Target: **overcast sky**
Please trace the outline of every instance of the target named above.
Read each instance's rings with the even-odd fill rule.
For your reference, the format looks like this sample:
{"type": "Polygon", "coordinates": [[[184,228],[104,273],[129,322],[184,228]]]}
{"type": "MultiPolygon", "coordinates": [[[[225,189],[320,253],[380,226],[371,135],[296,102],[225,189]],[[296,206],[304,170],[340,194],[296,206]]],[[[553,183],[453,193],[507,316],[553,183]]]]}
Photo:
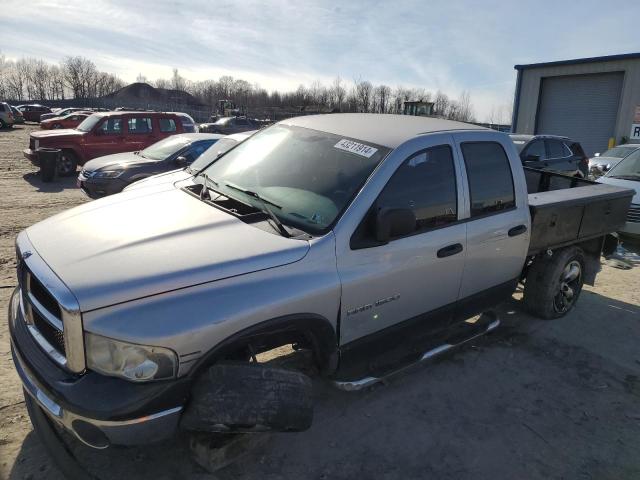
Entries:
{"type": "Polygon", "coordinates": [[[249,0],[136,0],[132,1],[84,0],[0,0],[0,52],[10,59],[31,56],[57,62],[67,55],[83,55],[93,60],[99,69],[115,73],[126,81],[134,81],[140,72],[149,79],[171,76],[172,68],[177,67],[185,78],[200,80],[228,75],[258,83],[269,90],[294,90],[301,82],[308,85],[317,79],[327,84],[337,75],[347,80],[360,78],[394,87],[400,85],[440,89],[454,97],[468,89],[477,116],[483,120],[491,109],[511,102],[515,81],[514,64],[527,63],[640,51],[638,29],[640,2],[636,0],[616,1],[579,0],[497,1],[447,0],[329,1],[275,0],[260,2],[249,0]]]}

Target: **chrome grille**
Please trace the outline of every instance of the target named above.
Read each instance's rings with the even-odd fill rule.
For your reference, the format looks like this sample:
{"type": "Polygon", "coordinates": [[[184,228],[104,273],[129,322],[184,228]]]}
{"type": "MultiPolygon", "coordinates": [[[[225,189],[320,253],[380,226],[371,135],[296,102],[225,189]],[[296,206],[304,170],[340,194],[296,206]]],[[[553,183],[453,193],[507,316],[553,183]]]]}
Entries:
{"type": "Polygon", "coordinates": [[[33,274],[21,260],[19,272],[23,304],[26,318],[25,319],[30,331],[40,346],[58,363],[66,366],[66,353],[62,312],[59,304],[46,288],[33,274]]]}
{"type": "Polygon", "coordinates": [[[629,222],[636,223],[640,223],[640,204],[631,204],[628,211],[627,216],[627,221],[629,222]]]}

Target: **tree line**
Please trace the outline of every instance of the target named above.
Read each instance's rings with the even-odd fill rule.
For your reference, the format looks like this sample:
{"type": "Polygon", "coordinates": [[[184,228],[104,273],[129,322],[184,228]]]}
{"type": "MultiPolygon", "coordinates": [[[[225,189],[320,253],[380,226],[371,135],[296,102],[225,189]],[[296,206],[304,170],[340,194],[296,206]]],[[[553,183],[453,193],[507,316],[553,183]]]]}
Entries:
{"type": "Polygon", "coordinates": [[[0,99],[42,101],[50,100],[79,99],[97,98],[112,93],[125,86],[125,82],[116,76],[106,72],[99,71],[91,60],[80,56],[66,57],[57,65],[35,58],[23,58],[13,61],[0,54],[0,99]]]}
{"type": "Polygon", "coordinates": [[[348,82],[337,76],[328,86],[317,80],[308,86],[301,84],[296,90],[288,92],[268,91],[256,83],[252,84],[248,81],[230,76],[222,76],[218,80],[190,81],[180,75],[178,70],[174,68],[172,78],[149,81],[141,74],[136,81],[148,83],[158,88],[185,90],[202,102],[214,106],[220,99],[232,100],[237,105],[246,106],[249,111],[271,108],[294,109],[312,111],[365,112],[372,113],[402,113],[404,101],[421,101],[434,103],[433,115],[460,121],[475,121],[475,116],[469,93],[464,91],[456,100],[441,91],[433,93],[423,88],[408,88],[401,86],[393,88],[387,85],[375,85],[366,80],[358,79],[348,82]]]}
{"type": "MultiPolygon", "coordinates": [[[[317,80],[310,85],[300,85],[296,90],[287,92],[268,91],[257,84],[229,76],[223,76],[216,80],[191,81],[181,76],[178,70],[174,68],[172,77],[149,81],[141,73],[136,80],[160,88],[186,91],[203,103],[214,107],[222,99],[233,101],[236,105],[245,107],[250,112],[273,108],[291,111],[325,111],[391,113],[402,113],[404,101],[434,102],[433,115],[461,121],[476,121],[469,92],[464,92],[457,98],[452,98],[440,90],[434,93],[422,88],[391,87],[383,84],[377,85],[360,78],[348,82],[338,76],[328,86],[317,80]]],[[[0,54],[0,99],[43,101],[52,100],[97,98],[114,92],[125,86],[125,82],[113,74],[99,71],[91,60],[80,56],[66,57],[57,65],[34,58],[23,58],[13,61],[0,54]]]]}

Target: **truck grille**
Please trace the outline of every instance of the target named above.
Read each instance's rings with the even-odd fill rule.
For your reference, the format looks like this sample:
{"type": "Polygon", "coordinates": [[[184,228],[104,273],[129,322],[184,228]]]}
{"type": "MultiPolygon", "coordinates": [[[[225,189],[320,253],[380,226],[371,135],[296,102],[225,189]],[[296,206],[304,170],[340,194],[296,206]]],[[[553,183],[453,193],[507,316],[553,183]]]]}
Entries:
{"type": "Polygon", "coordinates": [[[627,216],[627,221],[629,222],[636,223],[640,223],[640,204],[631,204],[628,211],[627,216]]]}
{"type": "Polygon", "coordinates": [[[42,283],[33,275],[24,262],[21,259],[18,267],[19,282],[22,292],[22,298],[27,324],[38,333],[33,335],[42,348],[59,363],[66,363],[66,353],[64,331],[61,308],[59,304],[42,283]],[[55,354],[50,353],[47,345],[43,345],[42,338],[55,350],[55,354]]]}

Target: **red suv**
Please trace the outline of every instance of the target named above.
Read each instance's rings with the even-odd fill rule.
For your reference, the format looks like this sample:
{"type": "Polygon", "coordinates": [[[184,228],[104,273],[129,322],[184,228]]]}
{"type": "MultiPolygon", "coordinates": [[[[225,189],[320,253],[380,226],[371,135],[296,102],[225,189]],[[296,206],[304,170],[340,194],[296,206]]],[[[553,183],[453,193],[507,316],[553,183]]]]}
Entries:
{"type": "Polygon", "coordinates": [[[31,133],[29,147],[22,154],[34,164],[38,165],[37,149],[42,147],[62,149],[62,155],[58,167],[58,175],[69,176],[74,174],[78,165],[82,165],[89,160],[109,154],[141,150],[163,138],[179,133],[195,133],[194,121],[189,115],[182,113],[118,111],[92,114],[74,129],[63,129],[36,131],[31,133]]]}

